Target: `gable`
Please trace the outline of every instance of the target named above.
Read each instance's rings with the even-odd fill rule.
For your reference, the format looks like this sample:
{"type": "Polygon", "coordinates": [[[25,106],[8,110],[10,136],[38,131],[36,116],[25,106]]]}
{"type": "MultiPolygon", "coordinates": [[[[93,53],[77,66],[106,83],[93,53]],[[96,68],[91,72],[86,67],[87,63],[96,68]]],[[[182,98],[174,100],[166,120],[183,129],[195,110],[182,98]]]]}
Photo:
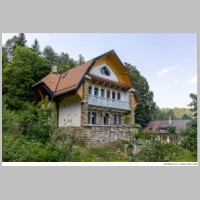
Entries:
{"type": "Polygon", "coordinates": [[[95,75],[100,77],[109,79],[113,81],[119,82],[119,80],[115,73],[113,71],[111,67],[110,67],[105,63],[102,64],[98,66],[96,66],[93,68],[92,69],[90,73],[91,74],[95,75]]]}
{"type": "MultiPolygon", "coordinates": [[[[115,81],[130,87],[131,88],[133,88],[129,75],[127,70],[114,51],[110,51],[109,53],[105,54],[102,56],[98,57],[95,59],[96,61],[89,73],[96,73],[98,70],[98,73],[100,73],[99,68],[103,66],[104,65],[106,65],[109,70],[111,70],[113,77],[111,78],[116,79],[112,81],[115,81]]],[[[106,78],[110,80],[111,80],[110,77],[105,77],[105,76],[102,78],[106,78]]]]}

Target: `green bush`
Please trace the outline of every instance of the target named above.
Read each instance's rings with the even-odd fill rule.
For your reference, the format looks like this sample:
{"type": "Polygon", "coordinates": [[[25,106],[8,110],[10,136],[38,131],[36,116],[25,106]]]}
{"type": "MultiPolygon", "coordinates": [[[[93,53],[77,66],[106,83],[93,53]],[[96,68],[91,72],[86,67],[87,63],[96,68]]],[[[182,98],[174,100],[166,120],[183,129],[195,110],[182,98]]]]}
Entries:
{"type": "Polygon", "coordinates": [[[46,144],[33,140],[28,139],[24,136],[19,135],[15,135],[5,134],[3,137],[2,149],[3,151],[2,157],[3,162],[59,162],[74,161],[76,162],[80,161],[81,155],[79,150],[77,149],[73,149],[72,153],[72,157],[73,158],[69,159],[68,152],[68,145],[63,143],[56,143],[58,142],[52,140],[46,143],[46,144]]]}
{"type": "Polygon", "coordinates": [[[154,142],[150,142],[147,147],[142,147],[140,152],[136,155],[137,160],[144,162],[172,162],[176,160],[179,157],[181,152],[181,148],[180,147],[173,143],[161,143],[158,141],[152,141],[154,142]]]}

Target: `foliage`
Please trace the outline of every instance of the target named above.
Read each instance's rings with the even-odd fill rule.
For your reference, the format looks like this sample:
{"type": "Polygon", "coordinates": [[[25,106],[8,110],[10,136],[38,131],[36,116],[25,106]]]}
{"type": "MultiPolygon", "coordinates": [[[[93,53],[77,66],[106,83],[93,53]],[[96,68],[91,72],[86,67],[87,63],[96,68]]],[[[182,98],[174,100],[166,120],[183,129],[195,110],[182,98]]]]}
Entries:
{"type": "Polygon", "coordinates": [[[24,33],[19,33],[17,39],[16,44],[19,46],[25,47],[26,45],[26,41],[27,43],[26,37],[24,33]]]}
{"type": "Polygon", "coordinates": [[[58,60],[58,55],[53,49],[51,46],[47,45],[44,49],[42,53],[43,57],[52,65],[56,64],[58,60]]]}
{"type": "Polygon", "coordinates": [[[77,65],[80,65],[85,63],[85,61],[84,57],[80,54],[78,57],[77,65]]]}
{"type": "Polygon", "coordinates": [[[38,105],[34,106],[30,106],[27,110],[23,115],[21,119],[22,133],[30,138],[34,139],[41,142],[45,143],[49,141],[55,129],[55,107],[54,103],[48,101],[48,99],[46,96],[45,103],[41,103],[41,101],[38,105]]]}
{"type": "Polygon", "coordinates": [[[24,101],[33,101],[33,96],[32,91],[31,89],[33,84],[38,81],[43,77],[50,72],[50,67],[48,63],[36,53],[34,52],[30,49],[23,47],[17,46],[14,52],[14,55],[12,61],[6,65],[2,72],[3,76],[3,88],[4,92],[6,95],[6,103],[10,109],[18,109],[22,108],[24,101]]]}
{"type": "Polygon", "coordinates": [[[135,110],[135,115],[136,123],[140,124],[142,127],[146,126],[148,122],[152,119],[152,116],[156,109],[156,104],[153,100],[153,96],[154,96],[152,91],[150,91],[149,85],[147,81],[134,66],[131,66],[131,64],[125,63],[125,65],[128,70],[130,74],[131,79],[134,84],[135,89],[137,93],[139,101],[137,106],[135,110]]]}
{"type": "Polygon", "coordinates": [[[195,156],[197,153],[197,95],[195,94],[190,94],[191,99],[192,97],[192,102],[188,105],[190,106],[193,113],[194,119],[189,123],[187,125],[185,130],[182,130],[182,139],[181,143],[183,147],[193,152],[194,152],[195,156]]]}
{"type": "Polygon", "coordinates": [[[192,119],[192,113],[190,109],[186,108],[158,108],[158,106],[153,116],[153,120],[168,120],[170,118],[174,120],[177,119],[177,120],[180,119],[192,119]]]}
{"type": "Polygon", "coordinates": [[[4,47],[4,60],[7,58],[8,61],[11,61],[13,56],[14,51],[17,45],[17,40],[18,40],[17,36],[13,36],[12,38],[7,40],[4,47]]]}
{"type": "Polygon", "coordinates": [[[31,47],[31,49],[37,53],[39,55],[41,55],[40,47],[39,43],[37,39],[35,39],[31,47]]]}
{"type": "Polygon", "coordinates": [[[192,102],[187,106],[190,106],[190,109],[193,113],[193,117],[195,117],[196,119],[197,115],[197,95],[192,93],[191,92],[190,96],[192,100],[192,102]]]}
{"type": "Polygon", "coordinates": [[[3,151],[3,162],[58,162],[71,161],[76,162],[80,161],[80,153],[77,149],[73,151],[73,155],[71,160],[69,160],[67,153],[68,146],[65,144],[61,143],[61,144],[56,142],[52,140],[45,144],[42,143],[35,140],[31,140],[21,135],[4,134],[3,137],[2,149],[3,151]]]}
{"type": "Polygon", "coordinates": [[[62,52],[58,57],[57,66],[58,64],[58,73],[62,73],[76,66],[77,65],[76,61],[74,61],[71,57],[70,59],[69,54],[62,52]]]}
{"type": "Polygon", "coordinates": [[[171,143],[161,143],[158,141],[154,140],[154,141],[149,143],[147,147],[142,147],[140,152],[136,155],[136,159],[139,161],[148,162],[165,162],[174,161],[180,156],[181,148],[176,145],[177,144],[171,143]]]}
{"type": "Polygon", "coordinates": [[[168,127],[167,130],[169,134],[176,134],[176,126],[171,125],[171,126],[168,127]]]}

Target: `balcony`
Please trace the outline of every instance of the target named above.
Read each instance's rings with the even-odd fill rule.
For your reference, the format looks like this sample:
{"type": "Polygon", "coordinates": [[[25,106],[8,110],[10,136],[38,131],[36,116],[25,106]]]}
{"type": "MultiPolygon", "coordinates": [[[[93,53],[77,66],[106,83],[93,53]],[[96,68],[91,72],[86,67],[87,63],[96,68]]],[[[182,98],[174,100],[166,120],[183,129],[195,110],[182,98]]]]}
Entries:
{"type": "Polygon", "coordinates": [[[110,99],[103,97],[91,95],[89,95],[88,98],[88,104],[91,105],[95,105],[105,107],[116,108],[126,110],[130,110],[130,106],[129,102],[119,101],[121,100],[110,99]]]}

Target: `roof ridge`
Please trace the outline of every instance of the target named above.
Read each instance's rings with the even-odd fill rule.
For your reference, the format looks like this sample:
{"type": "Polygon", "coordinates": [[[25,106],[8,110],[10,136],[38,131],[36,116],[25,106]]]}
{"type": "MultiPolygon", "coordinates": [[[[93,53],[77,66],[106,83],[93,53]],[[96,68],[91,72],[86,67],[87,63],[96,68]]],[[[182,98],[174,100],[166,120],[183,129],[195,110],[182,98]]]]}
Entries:
{"type": "Polygon", "coordinates": [[[57,90],[61,77],[61,75],[64,73],[58,75],[60,75],[55,91],[55,95],[57,91],[57,90]]]}

